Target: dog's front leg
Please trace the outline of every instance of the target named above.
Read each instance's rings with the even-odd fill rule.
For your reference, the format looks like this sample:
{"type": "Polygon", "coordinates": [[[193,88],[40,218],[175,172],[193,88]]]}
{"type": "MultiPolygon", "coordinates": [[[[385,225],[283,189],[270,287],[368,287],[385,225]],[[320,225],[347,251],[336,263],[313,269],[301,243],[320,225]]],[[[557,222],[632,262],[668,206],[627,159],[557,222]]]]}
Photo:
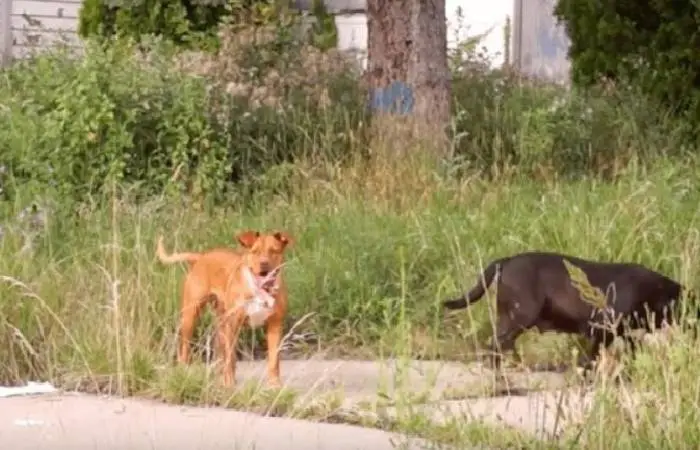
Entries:
{"type": "Polygon", "coordinates": [[[280,372],[280,348],[282,337],[283,325],[282,320],[275,314],[269,318],[266,324],[267,358],[267,371],[268,385],[271,387],[281,387],[280,372]]]}
{"type": "Polygon", "coordinates": [[[220,358],[220,362],[224,365],[221,367],[224,386],[231,387],[235,385],[236,359],[236,347],[241,328],[245,317],[244,312],[241,308],[237,308],[229,313],[223,318],[219,328],[219,345],[223,350],[223,358],[220,358]]]}

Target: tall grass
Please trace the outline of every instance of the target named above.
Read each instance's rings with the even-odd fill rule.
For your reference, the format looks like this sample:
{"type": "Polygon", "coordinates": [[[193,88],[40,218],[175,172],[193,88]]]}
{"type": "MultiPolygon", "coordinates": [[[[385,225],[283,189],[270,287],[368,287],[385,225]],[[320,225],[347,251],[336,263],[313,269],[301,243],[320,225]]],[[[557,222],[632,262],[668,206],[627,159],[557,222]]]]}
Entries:
{"type": "MultiPolygon", "coordinates": [[[[292,319],[310,316],[293,331],[316,335],[316,342],[303,352],[322,350],[340,357],[398,356],[469,361],[491,328],[486,301],[457,318],[444,318],[439,302],[470,287],[489,259],[531,249],[560,251],[586,258],[643,263],[691,286],[698,286],[700,174],[692,154],[696,149],[683,140],[683,125],[669,121],[662,110],[629,90],[581,93],[523,81],[506,72],[487,70],[485,62],[473,57],[455,75],[451,153],[436,165],[411,158],[391,159],[391,148],[372,147],[366,137],[371,118],[364,110],[361,82],[341,55],[322,54],[301,46],[280,56],[273,51],[285,36],[263,33],[257,37],[231,33],[229,44],[245,51],[208,55],[177,55],[163,42],[137,53],[131,44],[89,45],[83,60],[66,60],[61,53],[44,54],[0,73],[0,141],[1,183],[0,302],[0,381],[11,383],[40,378],[83,389],[162,396],[178,401],[203,401],[202,387],[172,368],[183,269],[161,266],[153,256],[157,234],[165,234],[167,247],[187,250],[234,244],[234,234],[243,228],[288,229],[296,238],[287,269],[292,319]]],[[[697,442],[697,344],[681,333],[663,347],[643,350],[637,359],[625,362],[629,380],[621,387],[598,381],[593,412],[567,439],[588,449],[606,445],[684,448],[697,442]]],[[[519,342],[525,360],[571,360],[572,341],[531,332],[519,342]]],[[[260,332],[244,338],[244,346],[261,345],[260,332]]]]}

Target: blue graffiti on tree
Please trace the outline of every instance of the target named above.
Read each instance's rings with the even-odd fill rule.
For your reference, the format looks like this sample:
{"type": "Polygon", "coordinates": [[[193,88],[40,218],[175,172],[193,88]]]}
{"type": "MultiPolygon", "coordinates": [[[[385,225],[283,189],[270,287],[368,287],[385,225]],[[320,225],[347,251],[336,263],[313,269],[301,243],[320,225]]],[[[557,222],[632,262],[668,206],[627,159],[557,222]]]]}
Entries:
{"type": "Polygon", "coordinates": [[[376,88],[371,92],[370,106],[373,111],[385,112],[402,115],[410,114],[413,110],[415,101],[411,87],[400,81],[394,81],[389,86],[382,88],[376,88]]]}

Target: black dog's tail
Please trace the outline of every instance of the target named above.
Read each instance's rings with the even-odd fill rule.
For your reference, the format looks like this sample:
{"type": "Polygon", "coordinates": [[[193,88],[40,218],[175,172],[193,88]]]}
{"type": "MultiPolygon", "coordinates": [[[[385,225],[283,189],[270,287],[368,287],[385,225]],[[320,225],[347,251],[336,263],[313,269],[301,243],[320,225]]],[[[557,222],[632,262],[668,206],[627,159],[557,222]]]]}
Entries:
{"type": "Polygon", "coordinates": [[[443,302],[444,307],[452,310],[465,308],[471,304],[476,302],[482,298],[486,291],[493,281],[501,264],[507,260],[505,258],[491,262],[484,271],[477,283],[467,294],[455,299],[443,302]]]}

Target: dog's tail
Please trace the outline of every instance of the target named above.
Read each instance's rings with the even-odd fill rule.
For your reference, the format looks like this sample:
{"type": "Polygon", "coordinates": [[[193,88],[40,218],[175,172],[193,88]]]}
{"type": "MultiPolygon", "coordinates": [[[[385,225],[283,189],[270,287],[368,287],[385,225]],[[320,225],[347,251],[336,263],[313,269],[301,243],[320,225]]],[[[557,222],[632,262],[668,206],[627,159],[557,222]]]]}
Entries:
{"type": "Polygon", "coordinates": [[[461,297],[443,302],[444,308],[453,310],[465,308],[471,304],[480,300],[484,295],[486,290],[491,284],[496,276],[501,264],[507,260],[505,258],[491,262],[484,271],[477,283],[470,291],[461,297]]]}
{"type": "Polygon", "coordinates": [[[165,249],[163,243],[163,237],[159,236],[157,244],[157,249],[156,253],[161,262],[168,264],[171,264],[179,262],[184,262],[193,263],[198,261],[201,256],[201,253],[188,252],[168,254],[165,249]]]}

